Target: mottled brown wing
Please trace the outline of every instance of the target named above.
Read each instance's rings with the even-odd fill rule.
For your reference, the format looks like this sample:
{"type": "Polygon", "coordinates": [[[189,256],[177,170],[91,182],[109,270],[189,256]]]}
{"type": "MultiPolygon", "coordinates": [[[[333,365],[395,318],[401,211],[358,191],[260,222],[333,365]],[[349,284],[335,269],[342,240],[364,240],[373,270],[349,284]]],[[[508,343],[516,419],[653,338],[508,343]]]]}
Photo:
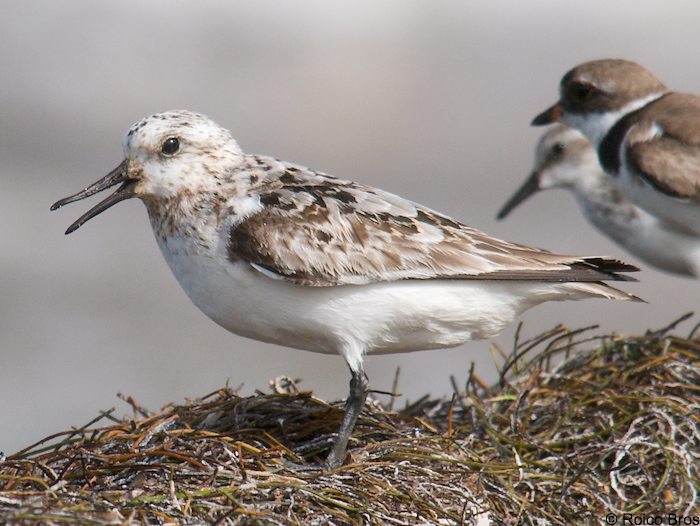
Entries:
{"type": "Polygon", "coordinates": [[[700,202],[700,97],[682,94],[670,94],[651,106],[644,114],[645,118],[631,127],[627,135],[626,155],[629,163],[646,181],[660,191],[674,197],[700,202]]]}
{"type": "Polygon", "coordinates": [[[232,260],[243,260],[276,277],[307,286],[330,286],[410,279],[469,279],[571,281],[630,280],[614,272],[637,270],[616,260],[564,256],[498,240],[442,215],[382,191],[317,174],[299,185],[289,176],[284,184],[275,182],[259,193],[263,209],[231,229],[229,243],[229,255],[232,260]]]}

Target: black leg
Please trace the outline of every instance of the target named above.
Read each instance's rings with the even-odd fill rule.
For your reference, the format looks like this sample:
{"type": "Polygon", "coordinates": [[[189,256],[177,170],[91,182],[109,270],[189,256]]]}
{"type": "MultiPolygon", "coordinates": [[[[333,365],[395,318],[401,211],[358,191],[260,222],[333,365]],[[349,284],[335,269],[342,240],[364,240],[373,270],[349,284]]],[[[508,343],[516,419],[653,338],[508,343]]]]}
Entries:
{"type": "Polygon", "coordinates": [[[354,429],[356,422],[363,407],[367,396],[368,379],[363,370],[356,371],[351,370],[352,377],[350,381],[350,388],[349,395],[346,401],[344,416],[337,436],[325,463],[326,469],[333,469],[339,467],[345,459],[348,441],[354,429]]]}

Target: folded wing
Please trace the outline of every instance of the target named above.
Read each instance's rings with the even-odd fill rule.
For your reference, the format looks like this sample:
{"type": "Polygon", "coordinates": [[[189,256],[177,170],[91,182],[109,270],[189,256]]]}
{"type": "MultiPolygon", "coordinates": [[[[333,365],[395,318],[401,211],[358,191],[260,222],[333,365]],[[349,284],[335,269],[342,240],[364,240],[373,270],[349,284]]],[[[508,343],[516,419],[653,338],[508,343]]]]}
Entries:
{"type": "Polygon", "coordinates": [[[627,134],[626,154],[628,161],[640,176],[659,191],[673,197],[700,203],[700,98],[693,95],[679,94],[673,93],[652,104],[644,114],[645,118],[630,128],[627,134]]]}
{"type": "Polygon", "coordinates": [[[380,190],[341,180],[294,165],[286,164],[284,173],[270,174],[258,190],[262,209],[231,229],[229,240],[229,257],[233,260],[243,260],[270,276],[301,285],[321,287],[400,280],[456,279],[483,280],[537,280],[553,282],[584,282],[633,279],[620,273],[639,270],[633,266],[608,258],[567,256],[499,240],[429,209],[380,190]]]}

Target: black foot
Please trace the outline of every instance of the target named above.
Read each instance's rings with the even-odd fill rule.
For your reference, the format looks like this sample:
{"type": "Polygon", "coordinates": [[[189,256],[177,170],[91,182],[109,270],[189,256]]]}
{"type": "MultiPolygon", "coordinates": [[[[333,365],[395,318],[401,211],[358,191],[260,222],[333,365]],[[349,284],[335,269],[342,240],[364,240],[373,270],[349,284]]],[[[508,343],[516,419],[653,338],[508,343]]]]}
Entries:
{"type": "Polygon", "coordinates": [[[367,396],[368,378],[361,369],[360,371],[351,371],[352,377],[350,383],[350,388],[349,395],[346,401],[344,417],[337,436],[330,452],[325,462],[325,467],[330,470],[338,467],[343,464],[346,455],[348,442],[365,402],[367,396]]]}

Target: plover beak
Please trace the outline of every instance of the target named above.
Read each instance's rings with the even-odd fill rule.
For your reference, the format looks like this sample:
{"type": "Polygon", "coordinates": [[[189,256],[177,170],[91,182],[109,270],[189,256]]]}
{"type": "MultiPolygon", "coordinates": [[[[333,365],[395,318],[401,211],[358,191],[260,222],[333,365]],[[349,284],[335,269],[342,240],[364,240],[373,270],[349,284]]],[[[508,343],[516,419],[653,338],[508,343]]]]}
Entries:
{"type": "Polygon", "coordinates": [[[84,223],[119,202],[134,196],[134,188],[136,180],[128,178],[128,168],[126,158],[123,162],[103,178],[79,192],[58,201],[51,206],[50,210],[55,210],[67,204],[84,199],[113,186],[123,183],[115,192],[89,210],[68,227],[65,234],[69,234],[78,229],[84,223]]]}
{"type": "Polygon", "coordinates": [[[561,116],[561,109],[558,103],[552,106],[538,115],[532,120],[531,125],[534,126],[541,126],[551,124],[556,122],[560,120],[561,116]]]}
{"type": "Polygon", "coordinates": [[[497,214],[497,219],[500,220],[504,218],[516,207],[530,196],[535,193],[541,190],[540,185],[540,175],[538,171],[533,171],[525,182],[506,203],[497,214]]]}

